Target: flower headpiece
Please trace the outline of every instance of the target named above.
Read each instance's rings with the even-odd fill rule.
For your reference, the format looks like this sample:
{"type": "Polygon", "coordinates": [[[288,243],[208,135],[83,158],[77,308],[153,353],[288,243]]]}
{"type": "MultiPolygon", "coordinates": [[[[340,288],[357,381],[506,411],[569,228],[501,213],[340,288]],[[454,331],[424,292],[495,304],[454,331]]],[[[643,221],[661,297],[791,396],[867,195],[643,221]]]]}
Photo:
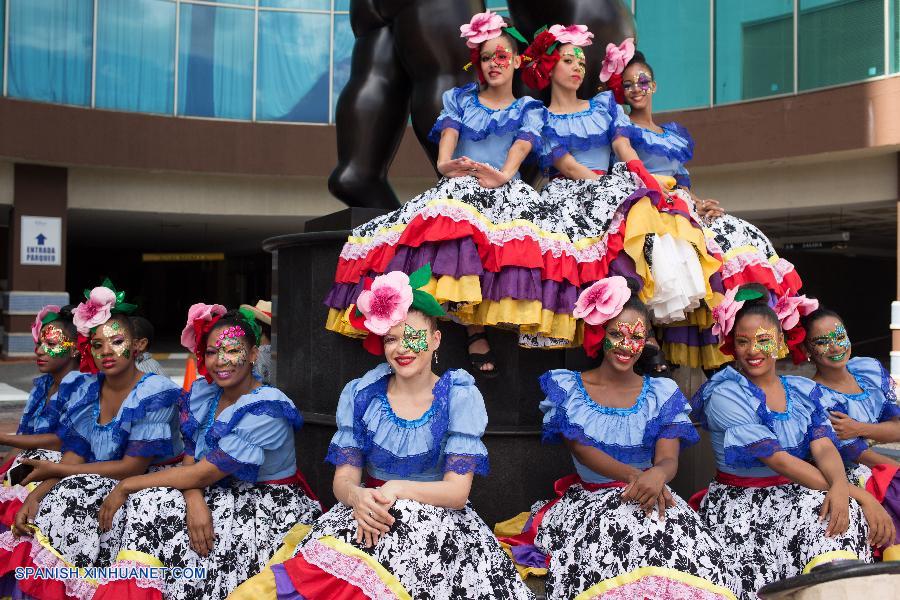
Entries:
{"type": "Polygon", "coordinates": [[[130,314],[137,309],[137,305],[125,302],[125,291],[117,291],[109,278],[105,278],[101,285],[90,290],[84,289],[85,301],[80,303],[73,311],[73,322],[78,332],[78,349],[80,353],[80,371],[87,373],[97,373],[98,369],[91,355],[89,337],[91,332],[99,326],[108,321],[113,314],[130,314]]]}
{"type": "Polygon", "coordinates": [[[209,305],[202,303],[196,303],[190,307],[186,324],[181,335],[181,345],[196,356],[197,369],[198,373],[204,376],[209,383],[213,380],[208,372],[205,365],[205,354],[208,335],[218,321],[228,310],[220,304],[209,305]]]}
{"type": "Polygon", "coordinates": [[[800,324],[800,318],[809,314],[818,308],[819,304],[818,300],[809,298],[804,295],[791,295],[789,288],[782,297],[776,297],[772,294],[764,295],[761,291],[751,288],[734,288],[726,292],[724,300],[712,310],[713,322],[712,333],[717,336],[721,344],[720,349],[724,354],[734,356],[734,344],[733,329],[737,312],[744,306],[745,302],[764,298],[777,317],[786,341],[787,348],[795,364],[801,363],[806,356],[802,347],[807,332],[800,324]]]}
{"type": "Polygon", "coordinates": [[[40,333],[43,327],[44,326],[58,319],[61,308],[57,305],[45,305],[37,314],[32,326],[32,337],[36,345],[40,340],[40,333]]]}
{"type": "Polygon", "coordinates": [[[522,79],[527,86],[537,90],[542,90],[550,84],[550,73],[561,58],[558,49],[559,45],[571,43],[579,47],[584,47],[592,44],[593,34],[588,30],[587,26],[574,24],[567,26],[557,24],[550,27],[544,27],[535,32],[535,36],[532,43],[523,54],[523,59],[528,63],[522,72],[522,79]]]}
{"type": "Polygon", "coordinates": [[[606,54],[602,64],[600,76],[600,81],[606,85],[606,88],[612,91],[616,100],[620,105],[625,103],[622,74],[628,64],[634,56],[635,52],[634,42],[633,38],[626,38],[622,43],[617,46],[611,43],[606,46],[606,54]]]}
{"type": "Polygon", "coordinates": [[[258,345],[261,339],[262,329],[253,311],[248,308],[241,307],[238,311],[244,318],[247,324],[250,328],[253,335],[255,344],[258,345]]]}
{"type": "Polygon", "coordinates": [[[383,354],[383,345],[381,339],[392,327],[406,320],[409,310],[413,309],[418,310],[429,316],[446,316],[446,313],[434,297],[420,288],[428,284],[432,277],[431,264],[427,264],[409,275],[399,271],[393,271],[366,281],[364,291],[360,293],[355,305],[350,311],[350,320],[353,327],[370,332],[364,342],[364,347],[371,353],[377,355],[383,354]]]}
{"type": "Polygon", "coordinates": [[[606,323],[621,313],[624,306],[631,297],[631,291],[625,278],[621,276],[613,276],[598,281],[587,288],[580,294],[576,302],[573,317],[583,319],[585,323],[583,346],[587,355],[591,357],[596,357],[602,347],[605,334],[603,327],[606,323]]]}
{"type": "Polygon", "coordinates": [[[460,37],[466,38],[466,44],[470,49],[470,61],[463,69],[467,70],[474,65],[481,85],[486,83],[482,70],[477,67],[480,57],[479,48],[482,43],[496,38],[505,33],[522,43],[527,45],[527,41],[517,29],[508,25],[499,14],[491,12],[488,8],[485,12],[474,15],[468,24],[460,25],[460,37]]]}

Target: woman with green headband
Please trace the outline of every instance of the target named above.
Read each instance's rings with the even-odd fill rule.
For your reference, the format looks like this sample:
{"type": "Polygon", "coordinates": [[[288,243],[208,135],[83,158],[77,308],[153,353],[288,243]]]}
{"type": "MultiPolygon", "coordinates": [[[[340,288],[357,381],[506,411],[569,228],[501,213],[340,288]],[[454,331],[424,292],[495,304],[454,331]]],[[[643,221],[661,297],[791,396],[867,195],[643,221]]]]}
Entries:
{"type": "Polygon", "coordinates": [[[237,585],[263,568],[294,523],[312,523],[321,513],[320,505],[297,469],[294,436],[303,421],[292,400],[276,388],[261,383],[253,374],[262,329],[248,310],[226,311],[222,305],[195,304],[190,310],[181,341],[197,357],[201,376],[181,402],[181,430],[186,452],[179,468],[124,479],[109,493],[100,512],[100,529],[111,530],[117,518],[126,522],[114,567],[144,566],[188,569],[197,576],[177,578],[171,571],[155,580],[118,579],[99,586],[94,599],[187,598],[224,599],[237,585]],[[206,569],[204,576],[193,569],[206,569]]]}
{"type": "MultiPolygon", "coordinates": [[[[37,483],[16,514],[11,530],[0,534],[0,576],[14,571],[19,567],[75,567],[108,566],[112,560],[123,524],[118,520],[114,531],[101,534],[96,519],[105,494],[120,480],[172,462],[182,451],[176,408],[181,389],[166,377],[138,372],[135,366],[134,335],[128,315],[137,308],[108,282],[85,292],[85,300],[73,310],[73,322],[77,330],[82,373],[61,385],[58,400],[66,406],[56,431],[61,441],[61,462],[25,459],[22,464],[33,468],[22,484],[37,483]]],[[[16,580],[19,591],[33,597],[90,597],[97,583],[87,578],[31,578],[16,580]]]]}
{"type": "Polygon", "coordinates": [[[0,434],[0,445],[14,447],[0,469],[0,474],[5,474],[9,485],[0,486],[0,523],[8,527],[29,491],[26,487],[18,484],[27,472],[28,467],[18,465],[22,459],[40,459],[58,462],[62,456],[59,451],[61,444],[56,432],[63,407],[58,400],[60,387],[78,377],[77,333],[73,323],[71,307],[60,308],[56,305],[47,305],[40,310],[32,326],[32,334],[35,345],[36,364],[41,375],[35,379],[15,434],[0,434]]]}

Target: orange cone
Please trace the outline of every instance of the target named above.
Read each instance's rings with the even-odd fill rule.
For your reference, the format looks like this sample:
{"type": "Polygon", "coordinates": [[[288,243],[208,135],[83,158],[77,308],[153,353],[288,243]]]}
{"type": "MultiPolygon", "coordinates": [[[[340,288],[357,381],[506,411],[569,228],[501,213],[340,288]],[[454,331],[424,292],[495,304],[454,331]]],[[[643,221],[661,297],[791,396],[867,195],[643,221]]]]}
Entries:
{"type": "Polygon", "coordinates": [[[186,363],[186,367],[182,389],[186,392],[189,392],[194,382],[198,378],[195,358],[192,356],[188,356],[186,363]]]}

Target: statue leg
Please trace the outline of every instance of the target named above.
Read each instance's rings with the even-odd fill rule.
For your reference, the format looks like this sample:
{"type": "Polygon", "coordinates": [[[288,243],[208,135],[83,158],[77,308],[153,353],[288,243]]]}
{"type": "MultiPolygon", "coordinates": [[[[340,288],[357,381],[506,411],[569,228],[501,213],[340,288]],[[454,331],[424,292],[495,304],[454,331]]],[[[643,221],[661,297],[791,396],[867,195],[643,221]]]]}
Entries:
{"type": "Polygon", "coordinates": [[[392,32],[386,25],[359,34],[354,45],[350,78],[338,101],[336,115],[338,164],[329,178],[328,186],[331,193],[349,206],[375,208],[394,209],[401,205],[387,180],[387,172],[404,133],[409,113],[410,82],[397,58],[392,32]]]}

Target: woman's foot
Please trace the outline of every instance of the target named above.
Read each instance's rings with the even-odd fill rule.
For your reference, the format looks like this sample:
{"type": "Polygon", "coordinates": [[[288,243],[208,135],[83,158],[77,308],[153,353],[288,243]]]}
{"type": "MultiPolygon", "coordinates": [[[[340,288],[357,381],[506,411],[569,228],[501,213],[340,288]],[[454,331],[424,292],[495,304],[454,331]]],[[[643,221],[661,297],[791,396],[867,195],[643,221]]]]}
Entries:
{"type": "Polygon", "coordinates": [[[467,328],[468,340],[467,338],[469,360],[473,368],[484,377],[491,377],[496,376],[497,372],[496,365],[496,358],[492,352],[483,326],[468,326],[467,328]]]}

